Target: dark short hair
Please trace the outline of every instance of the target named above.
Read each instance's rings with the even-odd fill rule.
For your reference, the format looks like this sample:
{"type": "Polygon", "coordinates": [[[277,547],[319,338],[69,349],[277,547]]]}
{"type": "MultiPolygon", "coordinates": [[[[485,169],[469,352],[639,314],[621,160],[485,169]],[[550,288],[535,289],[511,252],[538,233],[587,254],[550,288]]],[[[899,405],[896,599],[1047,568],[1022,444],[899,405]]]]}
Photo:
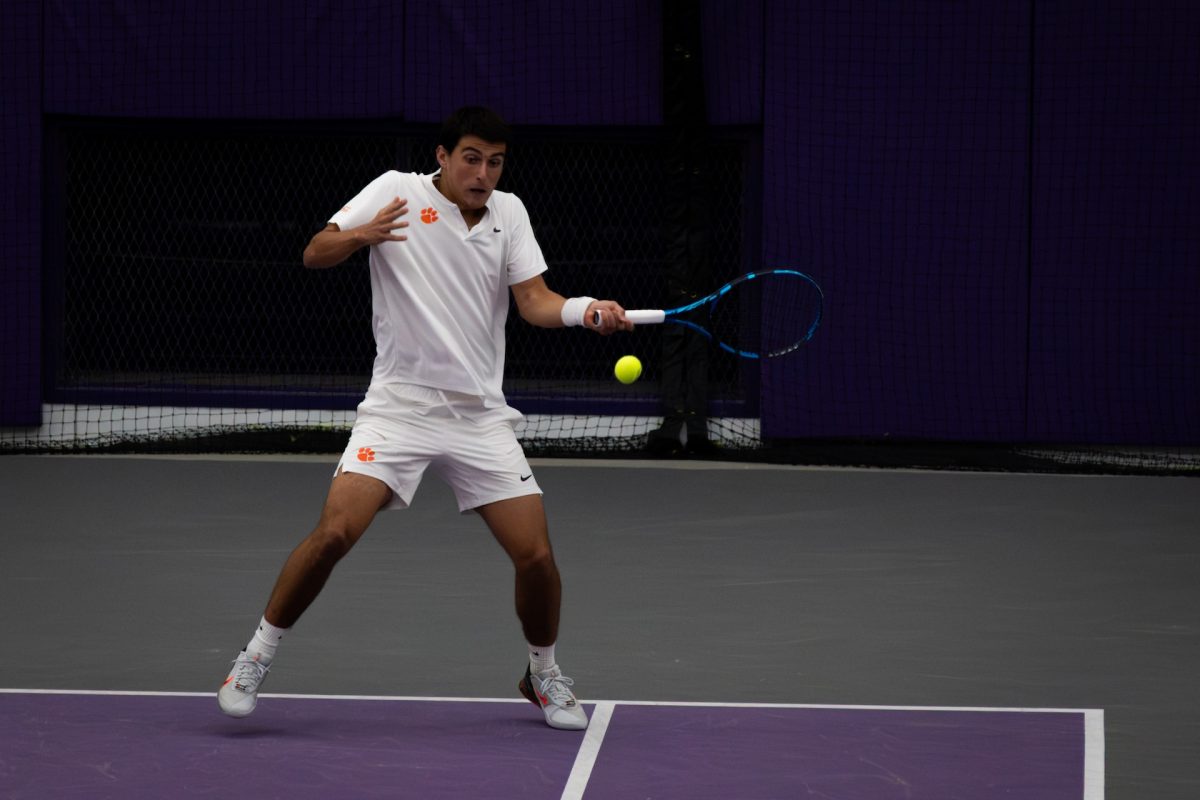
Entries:
{"type": "Polygon", "coordinates": [[[454,111],[443,123],[438,142],[449,153],[454,150],[461,138],[468,136],[475,136],[486,142],[496,144],[508,144],[511,138],[511,130],[501,117],[490,109],[479,106],[467,106],[454,111]]]}

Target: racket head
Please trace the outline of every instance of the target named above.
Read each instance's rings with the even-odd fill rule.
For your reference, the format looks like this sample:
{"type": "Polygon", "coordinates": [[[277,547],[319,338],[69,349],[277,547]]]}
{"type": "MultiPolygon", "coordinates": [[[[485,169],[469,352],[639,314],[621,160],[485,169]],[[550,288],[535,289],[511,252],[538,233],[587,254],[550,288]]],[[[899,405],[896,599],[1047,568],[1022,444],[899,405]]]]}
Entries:
{"type": "Polygon", "coordinates": [[[739,357],[765,359],[781,357],[795,351],[811,339],[821,323],[824,300],[822,289],[812,277],[798,270],[781,268],[746,274],[731,281],[706,298],[668,313],[668,318],[704,333],[721,348],[739,357]]]}

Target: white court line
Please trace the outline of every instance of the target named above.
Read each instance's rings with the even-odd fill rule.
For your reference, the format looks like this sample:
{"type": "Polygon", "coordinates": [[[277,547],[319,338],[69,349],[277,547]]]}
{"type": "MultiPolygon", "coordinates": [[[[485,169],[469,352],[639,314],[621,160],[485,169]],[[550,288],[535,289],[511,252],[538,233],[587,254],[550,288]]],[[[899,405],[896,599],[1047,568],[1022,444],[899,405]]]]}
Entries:
{"type": "MultiPolygon", "coordinates": [[[[528,703],[528,700],[515,698],[446,697],[412,696],[331,695],[309,694],[264,693],[259,695],[259,699],[340,700],[390,701],[470,702],[489,703],[528,703]]],[[[216,698],[216,691],[202,692],[108,690],[25,689],[9,688],[0,688],[0,694],[43,694],[117,696],[184,697],[195,697],[216,698]]]]}
{"type": "Polygon", "coordinates": [[[584,740],[579,750],[560,800],[581,800],[594,766],[615,707],[615,703],[607,702],[596,703],[584,740]]]}
{"type": "MultiPolygon", "coordinates": [[[[1099,714],[1100,726],[1097,731],[1103,733],[1103,709],[1062,708],[882,705],[819,704],[753,703],[695,701],[602,700],[583,699],[584,705],[599,704],[643,706],[737,708],[909,711],[1026,713],[1099,714]]],[[[264,693],[259,695],[260,699],[278,698],[283,699],[450,702],[514,703],[528,703],[524,699],[514,698],[367,695],[264,693]]],[[[0,688],[0,693],[21,694],[66,694],[85,695],[215,697],[216,692],[183,692],[161,691],[38,689],[0,688]]]]}
{"type": "Polygon", "coordinates": [[[1084,800],[1104,800],[1105,792],[1105,761],[1104,716],[1103,710],[1085,710],[1085,717],[1084,800]]]}
{"type": "MultiPolygon", "coordinates": [[[[616,705],[684,707],[742,708],[908,711],[1024,713],[1062,713],[1099,715],[1100,725],[1096,732],[1103,733],[1103,709],[1012,707],[879,705],[759,703],[692,701],[602,700],[583,699],[585,705],[616,705]]],[[[339,700],[508,703],[528,703],[522,698],[508,698],[318,694],[262,693],[260,699],[339,700]]],[[[215,697],[216,692],[182,692],[160,691],[40,689],[0,688],[0,693],[21,694],[59,694],[137,696],[215,697]]]]}

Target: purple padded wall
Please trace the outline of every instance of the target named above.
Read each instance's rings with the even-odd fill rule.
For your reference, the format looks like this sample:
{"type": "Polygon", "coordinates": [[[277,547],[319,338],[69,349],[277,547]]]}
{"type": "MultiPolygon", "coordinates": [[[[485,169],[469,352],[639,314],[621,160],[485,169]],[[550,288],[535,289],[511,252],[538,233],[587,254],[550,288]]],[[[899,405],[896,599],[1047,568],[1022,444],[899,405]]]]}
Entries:
{"type": "Polygon", "coordinates": [[[0,425],[37,425],[40,421],[41,395],[40,379],[41,313],[41,148],[40,104],[41,70],[41,3],[34,0],[18,0],[6,6],[0,32],[0,133],[3,165],[0,175],[0,219],[4,220],[5,232],[0,243],[0,425]]]}
{"type": "Polygon", "coordinates": [[[767,16],[764,169],[764,267],[792,266],[812,273],[827,291],[824,325],[802,356],[764,363],[762,387],[764,433],[770,436],[1004,440],[1023,437],[1025,400],[1027,167],[1029,52],[1028,5],[1007,3],[895,3],[884,0],[861,0],[845,3],[769,3],[767,16]]]}
{"type": "Polygon", "coordinates": [[[1183,445],[1200,443],[1200,46],[1200,8],[1197,4],[1111,0],[1100,3],[1075,1],[1036,4],[1034,183],[1030,366],[1030,438],[1034,440],[1183,445]]]}
{"type": "Polygon", "coordinates": [[[101,116],[211,118],[295,118],[398,115],[403,101],[403,77],[398,43],[403,21],[403,5],[386,2],[315,0],[297,3],[267,2],[162,3],[149,0],[92,3],[58,0],[47,3],[45,112],[101,116]]]}
{"type": "MultiPolygon", "coordinates": [[[[816,275],[829,294],[825,324],[803,356],[765,365],[762,375],[764,430],[768,436],[1196,444],[1200,438],[1200,149],[1200,10],[1168,0],[1047,3],[733,2],[701,0],[708,113],[713,124],[763,124],[763,265],[796,266],[816,275]]],[[[1,255],[0,424],[35,423],[40,406],[41,114],[203,119],[399,118],[431,123],[462,102],[490,103],[519,125],[655,125],[661,123],[661,3],[621,0],[603,4],[466,0],[166,4],[144,0],[19,0],[9,6],[0,40],[4,87],[4,174],[0,203],[9,227],[1,255]]]]}
{"type": "Polygon", "coordinates": [[[653,125],[661,123],[661,51],[662,25],[660,3],[641,0],[608,0],[602,3],[561,0],[442,2],[408,2],[405,7],[402,66],[405,92],[402,108],[407,119],[438,122],[455,106],[471,103],[488,104],[512,122],[526,124],[569,125],[653,125]]]}
{"type": "Polygon", "coordinates": [[[763,103],[764,35],[763,26],[766,0],[701,0],[702,51],[708,122],[714,125],[758,125],[762,123],[763,103]]]}
{"type": "Polygon", "coordinates": [[[397,118],[437,123],[459,104],[491,104],[515,124],[655,124],[661,119],[660,4],[626,0],[602,3],[425,0],[421,2],[306,0],[302,2],[181,4],[139,0],[117,4],[58,1],[47,3],[46,113],[114,116],[209,118],[397,118]]]}

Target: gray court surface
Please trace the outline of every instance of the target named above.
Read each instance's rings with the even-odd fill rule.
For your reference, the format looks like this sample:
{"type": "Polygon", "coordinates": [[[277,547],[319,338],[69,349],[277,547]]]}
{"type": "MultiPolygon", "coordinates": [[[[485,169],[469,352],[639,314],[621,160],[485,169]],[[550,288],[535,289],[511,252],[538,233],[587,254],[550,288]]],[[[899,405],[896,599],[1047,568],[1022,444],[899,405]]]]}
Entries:
{"type": "MultiPolygon", "coordinates": [[[[1200,485],[1193,479],[770,468],[536,461],[565,590],[559,659],[583,700],[1103,710],[1106,798],[1190,798],[1200,797],[1200,693],[1195,686],[1200,654],[1200,485]]],[[[252,632],[282,559],[316,521],[333,466],[331,459],[180,459],[10,456],[0,459],[0,688],[190,693],[215,691],[236,652],[252,632]]],[[[267,693],[458,698],[513,698],[526,654],[512,607],[511,568],[477,516],[457,514],[450,491],[430,474],[409,511],[385,513],[337,571],[315,605],[284,641],[266,689],[267,693]]],[[[512,714],[538,716],[529,704],[512,706],[512,714]]]]}

